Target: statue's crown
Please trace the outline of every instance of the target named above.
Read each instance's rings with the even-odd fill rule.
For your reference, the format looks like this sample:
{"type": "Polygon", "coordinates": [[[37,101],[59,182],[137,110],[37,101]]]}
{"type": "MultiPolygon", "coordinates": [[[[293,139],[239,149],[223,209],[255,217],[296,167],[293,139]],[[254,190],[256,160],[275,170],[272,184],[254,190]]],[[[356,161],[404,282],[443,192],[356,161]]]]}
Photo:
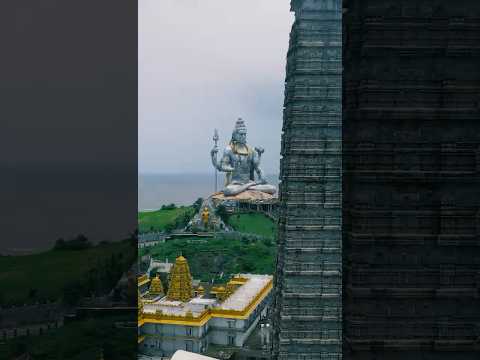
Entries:
{"type": "Polygon", "coordinates": [[[247,131],[246,130],[246,126],[244,120],[242,118],[238,118],[235,124],[235,126],[234,131],[237,132],[241,130],[247,131]]]}

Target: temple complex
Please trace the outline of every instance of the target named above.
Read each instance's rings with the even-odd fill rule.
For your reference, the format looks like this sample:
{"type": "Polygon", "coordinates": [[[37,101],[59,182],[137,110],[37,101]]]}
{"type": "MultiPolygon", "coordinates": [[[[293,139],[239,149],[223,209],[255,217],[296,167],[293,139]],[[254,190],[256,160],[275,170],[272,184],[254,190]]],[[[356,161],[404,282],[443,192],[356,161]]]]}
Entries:
{"type": "Polygon", "coordinates": [[[278,253],[275,288],[274,341],[273,356],[279,360],[334,360],[342,358],[342,213],[341,209],[342,113],[342,0],[293,0],[290,7],[295,13],[295,21],[292,28],[287,61],[280,177],[280,195],[278,253]]]}
{"type": "Polygon", "coordinates": [[[273,286],[273,277],[269,275],[239,274],[232,277],[227,283],[215,286],[195,284],[191,276],[187,260],[181,255],[176,260],[170,271],[167,296],[159,296],[159,281],[157,276],[150,280],[150,288],[139,294],[139,313],[138,317],[139,345],[139,352],[146,355],[170,357],[178,350],[200,353],[208,353],[210,345],[232,352],[242,347],[259,322],[260,318],[265,317],[271,300],[271,294],[273,286]],[[152,288],[156,294],[151,294],[152,288]]]}

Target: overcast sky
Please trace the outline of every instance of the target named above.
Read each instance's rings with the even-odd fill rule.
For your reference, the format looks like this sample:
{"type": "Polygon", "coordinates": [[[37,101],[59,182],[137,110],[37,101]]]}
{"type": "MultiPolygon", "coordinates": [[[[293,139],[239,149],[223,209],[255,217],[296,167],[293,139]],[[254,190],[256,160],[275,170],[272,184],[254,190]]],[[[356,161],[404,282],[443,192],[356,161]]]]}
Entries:
{"type": "Polygon", "coordinates": [[[212,137],[214,128],[218,128],[221,148],[229,140],[236,118],[240,116],[244,119],[248,128],[248,142],[253,146],[262,146],[266,149],[263,159],[263,167],[266,173],[278,173],[286,56],[290,30],[293,19],[288,0],[139,0],[139,172],[144,173],[209,173],[212,169],[209,153],[213,145],[212,137]]]}

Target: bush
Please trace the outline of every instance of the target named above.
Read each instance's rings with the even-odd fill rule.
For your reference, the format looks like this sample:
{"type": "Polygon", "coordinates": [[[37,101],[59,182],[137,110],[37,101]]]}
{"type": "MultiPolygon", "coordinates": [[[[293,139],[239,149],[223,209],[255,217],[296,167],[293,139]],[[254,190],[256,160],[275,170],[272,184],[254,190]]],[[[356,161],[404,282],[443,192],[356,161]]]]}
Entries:
{"type": "Polygon", "coordinates": [[[177,206],[173,203],[166,205],[162,205],[161,210],[173,210],[177,208],[177,206]]]}
{"type": "Polygon", "coordinates": [[[192,205],[195,211],[195,213],[199,212],[202,204],[204,200],[203,198],[198,198],[192,205]]]}
{"type": "Polygon", "coordinates": [[[74,238],[70,240],[66,241],[62,238],[59,238],[55,243],[54,250],[81,250],[89,248],[93,245],[92,244],[87,237],[82,234],[79,234],[74,238]]]}
{"type": "Polygon", "coordinates": [[[63,302],[68,305],[72,306],[78,304],[84,292],[84,289],[82,285],[79,281],[73,281],[69,283],[63,288],[63,302]]]}
{"type": "Polygon", "coordinates": [[[216,208],[215,212],[218,217],[226,224],[228,223],[229,214],[228,213],[225,206],[222,204],[221,204],[216,208]]]}
{"type": "Polygon", "coordinates": [[[168,234],[172,233],[175,228],[175,224],[171,223],[168,223],[165,227],[165,232],[168,234]]]}

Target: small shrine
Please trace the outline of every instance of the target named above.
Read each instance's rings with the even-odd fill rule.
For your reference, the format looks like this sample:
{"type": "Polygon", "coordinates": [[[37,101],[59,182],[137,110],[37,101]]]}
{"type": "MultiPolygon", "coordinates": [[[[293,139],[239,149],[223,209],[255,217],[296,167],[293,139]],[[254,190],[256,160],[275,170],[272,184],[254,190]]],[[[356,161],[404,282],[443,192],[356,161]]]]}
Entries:
{"type": "Polygon", "coordinates": [[[158,274],[151,280],[149,291],[150,294],[155,295],[160,295],[164,294],[164,290],[163,285],[160,278],[158,274]]]}

